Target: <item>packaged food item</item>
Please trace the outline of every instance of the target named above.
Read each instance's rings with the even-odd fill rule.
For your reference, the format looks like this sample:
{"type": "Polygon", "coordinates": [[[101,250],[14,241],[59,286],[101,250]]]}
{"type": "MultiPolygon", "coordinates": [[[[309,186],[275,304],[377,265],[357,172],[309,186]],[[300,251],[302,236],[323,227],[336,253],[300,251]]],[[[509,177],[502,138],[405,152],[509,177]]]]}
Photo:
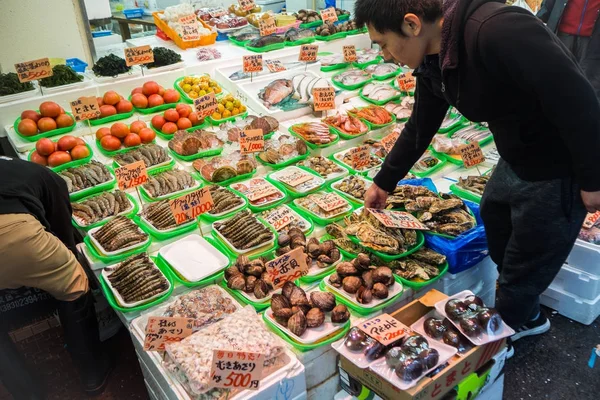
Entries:
{"type": "Polygon", "coordinates": [[[285,197],[284,193],[272,184],[262,178],[254,178],[241,182],[232,184],[230,187],[246,196],[250,204],[254,206],[265,206],[277,202],[285,197]]]}

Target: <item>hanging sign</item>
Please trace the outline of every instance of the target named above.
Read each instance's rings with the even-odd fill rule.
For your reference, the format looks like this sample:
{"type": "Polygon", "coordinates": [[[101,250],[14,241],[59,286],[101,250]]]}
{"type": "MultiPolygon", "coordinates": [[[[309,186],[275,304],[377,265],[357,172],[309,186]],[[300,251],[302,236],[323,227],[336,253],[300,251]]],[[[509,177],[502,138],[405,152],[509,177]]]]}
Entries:
{"type": "Polygon", "coordinates": [[[465,167],[466,168],[472,167],[482,163],[485,161],[485,157],[478,143],[477,142],[473,142],[468,144],[460,146],[459,151],[465,167]]]}
{"type": "Polygon", "coordinates": [[[189,318],[167,317],[158,317],[152,316],[148,318],[145,332],[144,349],[146,351],[164,351],[166,342],[178,342],[191,335],[194,322],[194,319],[189,318]]]}
{"type": "Polygon", "coordinates": [[[146,64],[154,62],[154,58],[152,49],[149,44],[142,46],[125,48],[124,50],[126,65],[129,66],[144,64],[146,64]]]}
{"type": "Polygon", "coordinates": [[[372,214],[385,226],[391,228],[396,228],[418,230],[429,230],[429,228],[412,215],[406,212],[368,208],[367,210],[372,214]]]}
{"type": "Polygon", "coordinates": [[[101,113],[99,109],[100,107],[98,104],[97,98],[94,96],[87,97],[81,97],[74,101],[70,102],[72,113],[76,121],[81,121],[100,117],[101,113]]]}
{"type": "Polygon", "coordinates": [[[141,160],[136,162],[123,166],[114,170],[118,185],[119,189],[124,190],[135,187],[145,184],[148,180],[148,176],[145,161],[141,160]]]}
{"type": "Polygon", "coordinates": [[[313,107],[315,112],[320,111],[331,110],[336,108],[335,103],[335,91],[333,87],[324,87],[319,88],[313,88],[313,107]]]}
{"type": "Polygon", "coordinates": [[[15,64],[15,68],[19,81],[23,83],[48,77],[53,75],[53,71],[48,58],[39,59],[15,64]]]}
{"type": "Polygon", "coordinates": [[[264,363],[264,354],[230,350],[213,350],[213,356],[211,365],[210,382],[211,387],[248,389],[258,391],[262,374],[264,363]]]}
{"type": "Polygon", "coordinates": [[[273,285],[275,289],[282,287],[287,281],[293,282],[308,273],[308,266],[306,262],[306,255],[302,247],[298,247],[268,262],[265,264],[266,270],[267,278],[273,285]]]}
{"type": "Polygon", "coordinates": [[[247,154],[251,153],[260,152],[264,150],[264,138],[262,129],[247,129],[240,132],[239,142],[240,144],[241,154],[247,154]]]}
{"type": "Polygon", "coordinates": [[[318,49],[319,45],[306,44],[302,45],[300,51],[298,60],[302,62],[314,62],[318,59],[317,58],[318,49]]]}
{"type": "Polygon", "coordinates": [[[359,324],[359,328],[364,332],[385,346],[394,342],[406,335],[408,332],[408,328],[399,321],[388,314],[385,313],[359,324]]]}
{"type": "Polygon", "coordinates": [[[171,200],[169,200],[169,205],[172,213],[177,225],[185,223],[195,219],[199,216],[209,211],[213,208],[213,202],[212,197],[208,188],[205,187],[171,200]]]}
{"type": "Polygon", "coordinates": [[[263,70],[263,62],[262,55],[250,55],[246,56],[243,56],[243,72],[248,73],[259,72],[263,70]]]}

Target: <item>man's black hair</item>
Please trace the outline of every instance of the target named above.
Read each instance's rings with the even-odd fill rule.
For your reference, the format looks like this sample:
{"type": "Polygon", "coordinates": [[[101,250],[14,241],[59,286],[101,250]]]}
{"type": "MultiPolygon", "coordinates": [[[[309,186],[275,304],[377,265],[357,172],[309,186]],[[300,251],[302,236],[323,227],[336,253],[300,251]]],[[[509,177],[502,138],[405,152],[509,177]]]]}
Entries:
{"type": "Polygon", "coordinates": [[[442,0],[357,0],[355,4],[354,16],[356,23],[359,28],[367,24],[375,28],[378,32],[383,33],[387,31],[392,31],[400,35],[405,36],[401,29],[402,23],[406,14],[412,13],[421,18],[424,22],[431,23],[442,17],[442,0]]]}

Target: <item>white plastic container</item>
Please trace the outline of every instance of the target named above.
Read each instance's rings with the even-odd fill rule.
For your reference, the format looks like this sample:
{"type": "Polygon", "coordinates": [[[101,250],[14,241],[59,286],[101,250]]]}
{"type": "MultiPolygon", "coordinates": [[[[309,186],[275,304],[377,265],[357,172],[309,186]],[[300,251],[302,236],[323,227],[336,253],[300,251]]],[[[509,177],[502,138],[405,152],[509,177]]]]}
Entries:
{"type": "Polygon", "coordinates": [[[600,314],[600,294],[593,300],[585,299],[568,292],[558,284],[554,283],[540,296],[540,303],[557,311],[562,315],[568,318],[572,319],[585,325],[590,325],[600,314]]]}
{"type": "Polygon", "coordinates": [[[600,294],[600,276],[583,272],[566,264],[564,264],[552,283],[563,288],[567,292],[585,299],[592,300],[596,299],[600,294]]]}
{"type": "Polygon", "coordinates": [[[491,287],[495,287],[495,283],[498,277],[497,267],[490,257],[486,258],[471,268],[456,274],[446,274],[436,282],[429,286],[429,288],[438,290],[450,296],[464,290],[469,290],[478,295],[491,287]]]}
{"type": "Polygon", "coordinates": [[[586,272],[593,275],[600,276],[600,246],[578,239],[575,244],[570,254],[567,259],[567,264],[583,272],[586,272]]]}

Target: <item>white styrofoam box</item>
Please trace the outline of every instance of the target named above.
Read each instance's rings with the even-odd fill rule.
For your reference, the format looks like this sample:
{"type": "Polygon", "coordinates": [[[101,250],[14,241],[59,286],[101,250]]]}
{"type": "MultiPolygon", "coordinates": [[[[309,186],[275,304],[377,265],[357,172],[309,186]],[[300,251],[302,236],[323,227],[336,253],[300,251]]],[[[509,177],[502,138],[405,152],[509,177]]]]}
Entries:
{"type": "Polygon", "coordinates": [[[479,263],[467,270],[456,274],[447,274],[431,285],[429,288],[436,289],[450,296],[464,290],[470,290],[475,293],[485,291],[490,285],[494,285],[498,277],[497,267],[490,257],[487,257],[479,263]]]}
{"type": "MultiPolygon", "coordinates": [[[[308,390],[308,394],[307,398],[310,400],[333,399],[340,389],[339,380],[339,376],[336,372],[336,374],[330,377],[319,385],[315,387],[308,390]]],[[[333,366],[337,368],[337,364],[335,361],[333,366]]]]}
{"type": "Polygon", "coordinates": [[[275,13],[279,13],[286,5],[286,4],[285,0],[255,0],[255,4],[261,7],[263,12],[265,12],[269,10],[274,12],[275,13]]]}
{"type": "Polygon", "coordinates": [[[577,239],[571,252],[567,259],[567,264],[581,271],[586,272],[592,275],[600,276],[600,246],[577,239]]]}
{"type": "MultiPolygon", "coordinates": [[[[338,353],[329,345],[328,345],[312,350],[321,354],[319,356],[309,361],[302,360],[302,354],[298,354],[298,351],[294,351],[300,361],[306,367],[306,386],[308,391],[320,385],[332,376],[337,374],[337,357],[338,353]]],[[[312,352],[312,351],[302,353],[305,354],[312,352]]]]}
{"type": "Polygon", "coordinates": [[[578,296],[568,292],[563,288],[554,283],[540,296],[540,303],[555,310],[560,314],[566,317],[586,325],[590,325],[600,314],[600,294],[593,300],[584,299],[578,296]]]}
{"type": "Polygon", "coordinates": [[[583,272],[576,268],[572,267],[565,263],[553,281],[557,286],[562,287],[565,291],[573,294],[585,299],[593,300],[600,295],[600,276],[583,272]]]}

